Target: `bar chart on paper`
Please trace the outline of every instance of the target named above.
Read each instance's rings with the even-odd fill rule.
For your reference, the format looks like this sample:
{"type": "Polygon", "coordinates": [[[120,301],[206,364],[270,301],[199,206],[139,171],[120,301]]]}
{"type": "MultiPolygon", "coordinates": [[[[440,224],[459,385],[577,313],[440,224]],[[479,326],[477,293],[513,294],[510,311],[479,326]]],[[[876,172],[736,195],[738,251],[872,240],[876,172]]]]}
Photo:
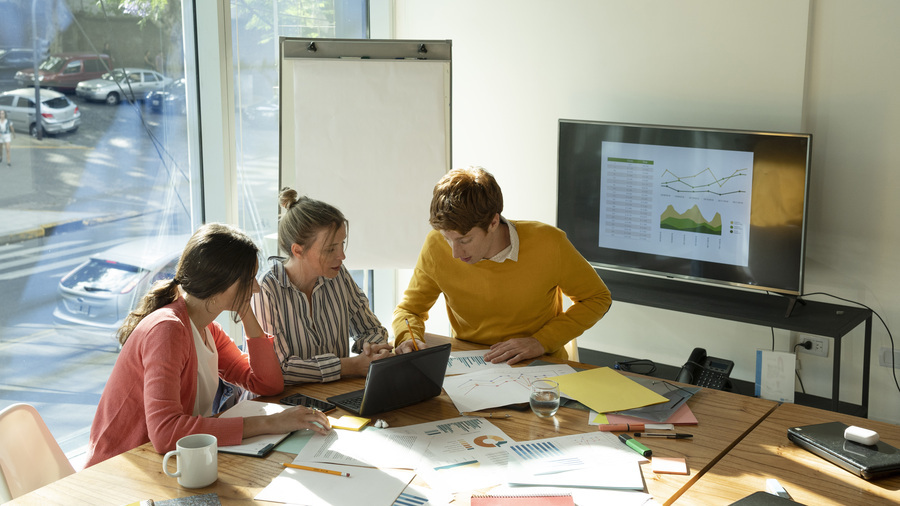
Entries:
{"type": "Polygon", "coordinates": [[[504,362],[495,364],[485,360],[484,355],[490,350],[474,350],[470,351],[453,351],[448,361],[448,366],[445,375],[453,375],[462,374],[486,370],[505,369],[511,369],[511,366],[504,362]]]}

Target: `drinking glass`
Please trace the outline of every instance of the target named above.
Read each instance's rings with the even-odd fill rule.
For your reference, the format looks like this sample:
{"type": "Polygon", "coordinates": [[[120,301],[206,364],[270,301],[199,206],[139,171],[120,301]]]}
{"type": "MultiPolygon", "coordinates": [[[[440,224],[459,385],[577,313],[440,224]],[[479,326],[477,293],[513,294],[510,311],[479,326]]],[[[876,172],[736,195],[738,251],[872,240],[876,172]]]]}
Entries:
{"type": "Polygon", "coordinates": [[[532,411],[540,418],[551,417],[555,415],[560,405],[560,395],[558,383],[551,380],[538,380],[533,382],[529,402],[532,411]]]}

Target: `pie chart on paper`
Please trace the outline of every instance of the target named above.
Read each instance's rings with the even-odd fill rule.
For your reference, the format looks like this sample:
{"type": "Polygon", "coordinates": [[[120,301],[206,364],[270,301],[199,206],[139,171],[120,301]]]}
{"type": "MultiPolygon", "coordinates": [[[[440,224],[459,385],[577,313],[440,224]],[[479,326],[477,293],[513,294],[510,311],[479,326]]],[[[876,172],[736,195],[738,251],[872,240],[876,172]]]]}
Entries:
{"type": "Polygon", "coordinates": [[[474,439],[474,443],[478,446],[483,447],[498,447],[502,445],[509,443],[502,438],[497,436],[488,435],[484,435],[478,437],[474,439]]]}

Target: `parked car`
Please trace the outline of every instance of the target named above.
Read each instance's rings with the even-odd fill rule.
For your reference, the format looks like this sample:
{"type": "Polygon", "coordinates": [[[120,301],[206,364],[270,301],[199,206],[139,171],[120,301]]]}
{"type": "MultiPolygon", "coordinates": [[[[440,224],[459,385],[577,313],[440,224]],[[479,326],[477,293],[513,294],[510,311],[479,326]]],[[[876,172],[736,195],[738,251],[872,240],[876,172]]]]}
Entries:
{"type": "MultiPolygon", "coordinates": [[[[53,134],[76,131],[81,123],[81,113],[78,107],[64,95],[58,92],[50,90],[40,90],[41,110],[41,125],[45,133],[53,134]]],[[[38,125],[35,119],[35,88],[23,88],[0,93],[0,110],[6,110],[8,118],[17,132],[23,133],[27,132],[34,137],[38,135],[38,125]]]]}
{"type": "Polygon", "coordinates": [[[0,85],[15,85],[15,76],[16,72],[24,68],[33,67],[34,63],[34,50],[30,48],[7,48],[5,49],[0,49],[0,85]]]}
{"type": "Polygon", "coordinates": [[[169,113],[186,114],[186,102],[185,79],[181,78],[174,81],[164,89],[160,91],[149,91],[145,97],[145,103],[153,113],[169,113]]]}
{"type": "MultiPolygon", "coordinates": [[[[100,77],[112,68],[112,63],[110,57],[104,54],[74,53],[51,54],[41,62],[38,68],[38,78],[41,87],[58,90],[73,91],[79,82],[100,77]]],[[[21,87],[34,86],[34,70],[26,67],[15,74],[15,79],[21,87]]]]}
{"type": "Polygon", "coordinates": [[[58,303],[53,315],[59,321],[112,330],[119,328],[128,314],[155,281],[173,278],[182,251],[190,236],[186,235],[148,236],[124,243],[92,256],[61,279],[58,286],[58,303]]]}
{"type": "Polygon", "coordinates": [[[104,101],[108,104],[113,105],[120,103],[125,98],[131,101],[144,98],[148,92],[162,90],[171,83],[172,79],[152,70],[135,68],[118,68],[100,78],[80,82],[76,87],[76,94],[80,97],[91,100],[104,101]]]}

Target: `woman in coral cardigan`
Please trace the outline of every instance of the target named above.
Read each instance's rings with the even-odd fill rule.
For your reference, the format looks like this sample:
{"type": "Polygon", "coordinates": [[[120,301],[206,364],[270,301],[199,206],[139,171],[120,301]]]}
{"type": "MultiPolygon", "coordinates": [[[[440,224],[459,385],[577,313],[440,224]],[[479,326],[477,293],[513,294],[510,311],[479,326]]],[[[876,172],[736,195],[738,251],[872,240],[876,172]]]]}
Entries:
{"type": "Polygon", "coordinates": [[[174,280],[157,282],[126,319],[117,336],[123,346],[101,398],[91,429],[87,467],[150,441],[159,454],[173,450],[178,439],[189,434],[204,433],[215,435],[220,446],[240,444],[242,439],[262,434],[283,433],[305,428],[324,434],[331,429],[327,417],[321,412],[303,407],[294,407],[277,414],[240,418],[211,418],[219,377],[260,395],[275,395],[283,391],[283,379],[271,337],[263,332],[250,306],[251,295],[260,290],[256,280],[258,249],[246,235],[232,227],[220,224],[208,224],[201,227],[189,240],[181,256],[174,280]],[[247,339],[248,353],[242,353],[214,319],[224,311],[234,311],[235,321],[242,321],[247,339]]]}

